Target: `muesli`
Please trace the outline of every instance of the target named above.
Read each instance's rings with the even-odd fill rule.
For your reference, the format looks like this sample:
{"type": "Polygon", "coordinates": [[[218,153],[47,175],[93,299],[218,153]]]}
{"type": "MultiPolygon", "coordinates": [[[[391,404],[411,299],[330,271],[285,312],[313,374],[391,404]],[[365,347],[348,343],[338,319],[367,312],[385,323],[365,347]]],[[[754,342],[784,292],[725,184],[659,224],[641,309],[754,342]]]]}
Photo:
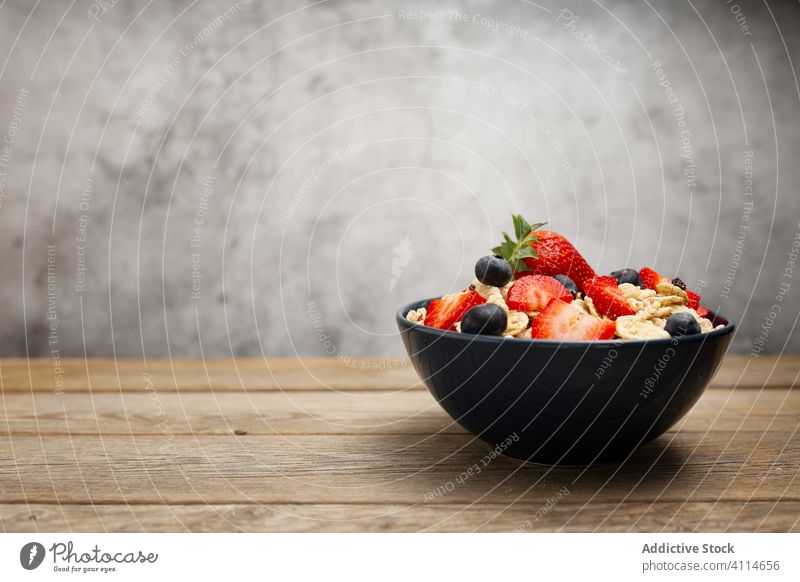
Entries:
{"type": "Polygon", "coordinates": [[[720,327],[713,324],[709,310],[700,303],[700,295],[688,289],[680,278],[669,279],[647,266],[639,270],[625,268],[600,277],[568,240],[553,231],[540,229],[545,223],[530,225],[519,214],[513,218],[515,237],[503,232],[503,242],[492,250],[493,254],[481,257],[475,265],[475,278],[465,290],[430,301],[428,305],[408,312],[407,319],[418,324],[452,331],[531,339],[568,340],[647,340],[706,333],[720,327]]]}

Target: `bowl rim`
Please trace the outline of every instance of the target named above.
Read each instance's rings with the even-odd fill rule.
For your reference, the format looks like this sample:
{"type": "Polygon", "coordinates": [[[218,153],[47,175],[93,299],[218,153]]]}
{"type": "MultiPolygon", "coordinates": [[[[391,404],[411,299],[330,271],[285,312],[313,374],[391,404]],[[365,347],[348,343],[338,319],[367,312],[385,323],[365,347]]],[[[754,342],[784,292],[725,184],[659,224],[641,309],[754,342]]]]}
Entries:
{"type": "Polygon", "coordinates": [[[727,321],[723,328],[717,329],[710,332],[669,338],[633,340],[616,338],[609,340],[547,340],[496,336],[466,333],[440,329],[409,321],[406,317],[408,311],[425,306],[431,301],[440,297],[433,297],[412,302],[400,308],[396,313],[396,319],[399,325],[405,328],[440,337],[446,337],[471,342],[478,341],[492,343],[499,343],[522,344],[530,346],[555,347],[565,348],[574,347],[584,349],[591,346],[608,347],[658,345],[670,345],[696,343],[700,343],[730,334],[735,330],[736,324],[729,318],[717,312],[713,312],[714,316],[727,321]]]}

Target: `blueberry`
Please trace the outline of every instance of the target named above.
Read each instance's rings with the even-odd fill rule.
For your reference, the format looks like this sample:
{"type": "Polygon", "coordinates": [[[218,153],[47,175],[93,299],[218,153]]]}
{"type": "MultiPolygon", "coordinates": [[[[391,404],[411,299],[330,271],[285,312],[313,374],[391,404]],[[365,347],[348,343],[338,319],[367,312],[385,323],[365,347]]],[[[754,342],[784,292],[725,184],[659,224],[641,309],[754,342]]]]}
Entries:
{"type": "Polygon", "coordinates": [[[638,272],[634,269],[628,268],[623,269],[611,272],[611,276],[617,280],[618,284],[627,283],[640,287],[642,286],[642,282],[638,272]]]}
{"type": "Polygon", "coordinates": [[[575,282],[571,278],[566,275],[558,274],[553,277],[558,281],[575,297],[578,291],[575,282]]]}
{"type": "Polygon", "coordinates": [[[481,283],[497,287],[502,287],[512,280],[513,273],[512,268],[509,262],[502,257],[495,255],[489,255],[479,259],[475,266],[475,275],[481,283]]]}
{"type": "Polygon", "coordinates": [[[666,322],[664,329],[672,336],[682,336],[695,334],[699,334],[701,331],[699,324],[694,316],[688,312],[678,312],[670,315],[666,322]]]}
{"type": "Polygon", "coordinates": [[[470,308],[463,317],[461,323],[461,331],[464,333],[470,333],[500,336],[507,327],[507,316],[504,310],[497,305],[488,303],[470,308]]]}

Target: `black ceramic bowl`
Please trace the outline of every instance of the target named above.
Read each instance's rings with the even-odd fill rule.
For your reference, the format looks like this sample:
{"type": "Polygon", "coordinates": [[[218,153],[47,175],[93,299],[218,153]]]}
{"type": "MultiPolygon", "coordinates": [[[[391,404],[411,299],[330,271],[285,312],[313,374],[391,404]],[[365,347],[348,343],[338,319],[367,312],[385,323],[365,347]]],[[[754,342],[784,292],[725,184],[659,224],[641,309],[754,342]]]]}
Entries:
{"type": "Polygon", "coordinates": [[[735,326],[717,314],[714,321],[725,326],[710,333],[647,341],[545,341],[465,334],[440,330],[409,322],[404,315],[410,310],[427,305],[428,299],[405,306],[396,315],[402,338],[415,369],[444,410],[463,427],[504,454],[526,461],[550,464],[585,465],[622,459],[640,446],[664,433],[694,406],[721,363],[735,326]]]}

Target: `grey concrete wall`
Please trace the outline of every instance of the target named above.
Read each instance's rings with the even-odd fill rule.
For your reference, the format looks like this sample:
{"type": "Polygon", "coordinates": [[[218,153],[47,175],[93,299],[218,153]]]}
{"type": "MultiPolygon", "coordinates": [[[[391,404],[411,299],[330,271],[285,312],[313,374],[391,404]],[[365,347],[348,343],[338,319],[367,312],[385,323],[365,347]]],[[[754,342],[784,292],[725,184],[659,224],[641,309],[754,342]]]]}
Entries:
{"type": "Polygon", "coordinates": [[[51,1],[39,4],[10,0],[0,6],[0,282],[0,354],[124,356],[338,355],[401,354],[392,314],[403,303],[465,286],[476,258],[488,250],[515,211],[569,236],[600,271],[649,265],[703,289],[704,300],[740,321],[735,350],[798,351],[800,342],[794,328],[800,307],[800,269],[790,264],[800,222],[800,92],[793,64],[800,62],[797,2],[524,2],[278,2],[51,1]]]}

